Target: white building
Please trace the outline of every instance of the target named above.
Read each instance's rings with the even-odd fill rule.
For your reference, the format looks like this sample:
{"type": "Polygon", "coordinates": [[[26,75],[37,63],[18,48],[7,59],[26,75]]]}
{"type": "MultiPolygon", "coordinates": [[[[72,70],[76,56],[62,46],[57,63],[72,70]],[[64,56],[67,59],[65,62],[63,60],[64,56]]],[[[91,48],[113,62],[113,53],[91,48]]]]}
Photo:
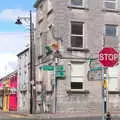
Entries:
{"type": "Polygon", "coordinates": [[[29,58],[29,48],[27,48],[24,50],[18,54],[17,53],[18,59],[18,111],[23,112],[29,113],[30,107],[30,93],[29,91],[30,89],[29,84],[30,86],[29,81],[29,62],[30,64],[29,60],[30,56],[29,58]]]}

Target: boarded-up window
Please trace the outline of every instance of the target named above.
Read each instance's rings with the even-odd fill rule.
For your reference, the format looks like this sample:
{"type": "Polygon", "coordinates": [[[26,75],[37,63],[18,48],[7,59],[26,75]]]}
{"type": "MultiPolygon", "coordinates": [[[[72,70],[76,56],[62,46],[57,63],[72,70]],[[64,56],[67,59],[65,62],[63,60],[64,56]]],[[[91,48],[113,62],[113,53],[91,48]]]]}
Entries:
{"type": "Polygon", "coordinates": [[[85,66],[84,63],[72,63],[71,66],[71,89],[83,89],[83,85],[85,73],[85,69],[84,71],[85,66]]]}

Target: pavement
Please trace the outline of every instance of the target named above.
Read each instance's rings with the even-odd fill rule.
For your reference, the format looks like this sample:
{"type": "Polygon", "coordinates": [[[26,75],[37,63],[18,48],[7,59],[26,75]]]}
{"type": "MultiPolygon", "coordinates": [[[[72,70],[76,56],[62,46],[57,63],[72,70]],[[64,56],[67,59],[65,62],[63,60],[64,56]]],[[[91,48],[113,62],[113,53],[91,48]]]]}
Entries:
{"type": "MultiPolygon", "coordinates": [[[[87,113],[73,112],[69,112],[55,113],[48,113],[34,114],[28,114],[16,112],[8,112],[8,113],[11,117],[22,118],[20,117],[29,118],[35,118],[44,119],[48,119],[63,118],[76,118],[77,117],[78,118],[83,117],[81,118],[90,117],[99,117],[103,115],[99,113],[93,113],[89,112],[87,113]]],[[[120,119],[120,113],[119,113],[115,112],[117,113],[112,113],[111,116],[114,117],[119,117],[120,119]]]]}
{"type": "MultiPolygon", "coordinates": [[[[83,120],[86,118],[100,118],[98,120],[102,118],[102,114],[96,113],[87,112],[89,113],[72,112],[64,113],[65,112],[61,113],[57,113],[53,114],[54,113],[48,113],[34,114],[30,114],[15,112],[0,112],[0,120],[6,119],[9,118],[11,120],[16,119],[14,120],[18,119],[25,120],[25,119],[36,120],[49,120],[47,119],[51,120],[55,120],[59,119],[57,120],[66,119],[70,118],[68,119],[71,120],[69,119],[74,120],[74,119],[76,120],[76,118],[79,118],[80,120],[84,119],[83,120]]],[[[111,114],[112,118],[118,118],[116,119],[120,120],[120,113],[116,113],[118,112],[114,113],[111,114]]],[[[91,120],[93,119],[89,119],[91,120]]],[[[98,119],[94,119],[96,120],[98,119]]]]}

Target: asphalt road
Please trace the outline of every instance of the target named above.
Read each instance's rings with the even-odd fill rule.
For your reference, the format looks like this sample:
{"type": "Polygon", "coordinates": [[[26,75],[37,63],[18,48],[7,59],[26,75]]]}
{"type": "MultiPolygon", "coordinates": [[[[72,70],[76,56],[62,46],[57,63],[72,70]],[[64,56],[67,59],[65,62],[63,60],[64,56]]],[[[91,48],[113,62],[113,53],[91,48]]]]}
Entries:
{"type": "MultiPolygon", "coordinates": [[[[32,116],[32,115],[28,116],[17,114],[4,113],[0,113],[0,120],[102,120],[102,117],[78,117],[70,118],[72,117],[68,118],[56,118],[42,119],[38,116],[34,116],[36,115],[32,116]]],[[[118,116],[114,117],[110,120],[120,120],[120,117],[116,117],[118,116]]]]}

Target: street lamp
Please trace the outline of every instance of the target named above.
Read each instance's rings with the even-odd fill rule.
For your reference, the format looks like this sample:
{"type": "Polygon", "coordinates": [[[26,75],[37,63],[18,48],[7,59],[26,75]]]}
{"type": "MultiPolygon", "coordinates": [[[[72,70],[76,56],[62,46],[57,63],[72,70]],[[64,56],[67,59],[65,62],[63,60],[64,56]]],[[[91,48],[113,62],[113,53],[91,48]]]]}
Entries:
{"type": "Polygon", "coordinates": [[[32,115],[33,111],[33,83],[34,85],[33,80],[33,71],[32,73],[33,69],[33,45],[34,35],[33,37],[34,31],[33,32],[34,28],[34,25],[32,21],[32,14],[30,9],[29,16],[30,17],[18,17],[17,21],[14,23],[19,25],[23,24],[21,20],[23,19],[24,20],[29,20],[30,30],[30,77],[29,75],[30,79],[30,112],[32,115]]]}

